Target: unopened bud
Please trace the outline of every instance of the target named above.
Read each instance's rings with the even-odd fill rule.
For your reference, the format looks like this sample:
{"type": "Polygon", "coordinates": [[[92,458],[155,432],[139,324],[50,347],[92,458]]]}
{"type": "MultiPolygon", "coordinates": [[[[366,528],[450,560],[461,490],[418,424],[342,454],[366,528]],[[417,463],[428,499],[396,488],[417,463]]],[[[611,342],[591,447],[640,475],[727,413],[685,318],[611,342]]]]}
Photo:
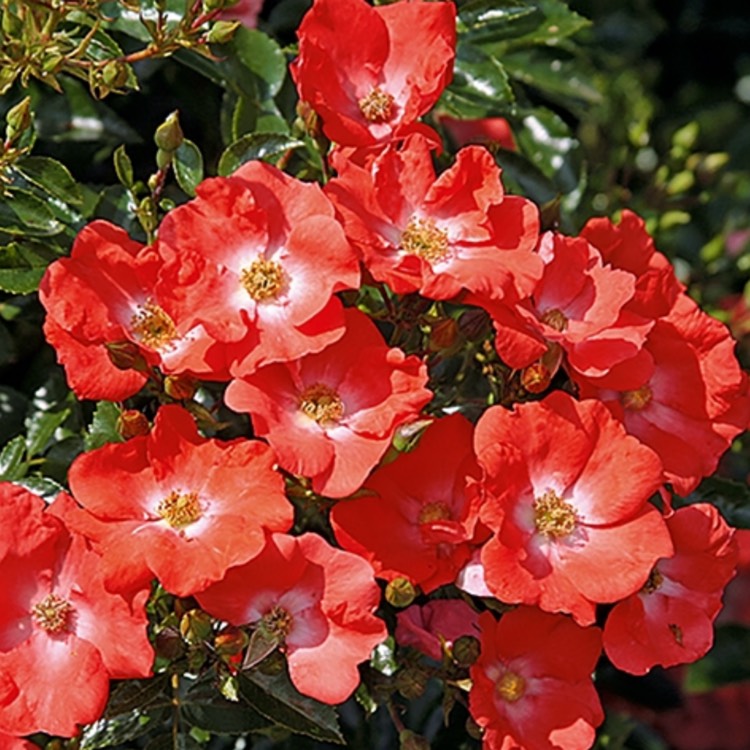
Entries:
{"type": "Polygon", "coordinates": [[[317,114],[310,104],[304,101],[300,100],[297,105],[296,110],[305,130],[311,137],[315,138],[320,135],[320,125],[319,118],[317,114]]]}
{"type": "Polygon", "coordinates": [[[6,140],[11,142],[16,140],[30,125],[32,120],[31,109],[31,102],[30,97],[27,97],[10,109],[6,115],[6,140]]]}
{"type": "Polygon", "coordinates": [[[137,410],[132,409],[123,411],[119,416],[116,423],[116,428],[118,432],[123,438],[127,440],[132,438],[149,434],[150,430],[150,425],[148,420],[144,414],[137,410]]]}
{"type": "Polygon", "coordinates": [[[421,696],[426,689],[429,677],[423,670],[416,667],[411,667],[400,670],[396,675],[395,684],[397,689],[402,696],[408,700],[413,700],[421,696]]]}
{"type": "Polygon", "coordinates": [[[214,637],[214,645],[217,655],[224,657],[232,657],[242,653],[249,641],[247,634],[239,628],[232,626],[227,626],[219,633],[214,637]]]}
{"type": "Polygon", "coordinates": [[[193,609],[185,613],[180,621],[180,632],[185,641],[193,645],[202,643],[211,635],[211,616],[199,609],[193,609]]]}
{"type": "Polygon", "coordinates": [[[387,584],[385,592],[385,597],[388,602],[395,607],[402,608],[406,607],[412,604],[417,594],[416,588],[408,579],[401,577],[396,577],[387,584]]]}
{"type": "MultiPolygon", "coordinates": [[[[156,162],[157,166],[160,170],[164,170],[173,162],[174,152],[170,151],[166,151],[162,149],[158,149],[156,155],[156,162]]],[[[156,176],[152,176],[154,184],[149,183],[149,187],[154,190],[156,186],[156,176]]]]}
{"type": "Polygon", "coordinates": [[[184,643],[180,633],[174,628],[168,627],[156,634],[155,641],[155,649],[158,656],[172,661],[178,659],[183,656],[185,649],[184,643]]]}
{"type": "Polygon", "coordinates": [[[468,667],[472,665],[480,655],[480,644],[477,638],[467,635],[457,638],[453,644],[453,657],[457,664],[462,667],[468,667]]]}
{"type": "Polygon", "coordinates": [[[128,68],[126,64],[116,60],[111,60],[105,64],[102,70],[102,79],[108,87],[114,89],[123,87],[127,83],[129,76],[128,68]]]}
{"type": "Polygon", "coordinates": [[[184,140],[184,136],[179,121],[179,113],[175,109],[157,129],[154,136],[154,141],[157,147],[165,151],[172,152],[177,150],[184,140]]]}
{"type": "Polygon", "coordinates": [[[183,375],[168,375],[164,381],[164,390],[167,395],[176,400],[182,401],[192,399],[197,389],[197,383],[193,378],[183,375]]]}
{"type": "Polygon", "coordinates": [[[399,746],[400,750],[430,750],[430,743],[426,738],[407,729],[400,732],[399,737],[399,746]]]}
{"type": "Polygon", "coordinates": [[[206,36],[206,40],[212,44],[223,44],[229,42],[237,29],[242,24],[238,21],[218,21],[214,23],[206,36]]]}
{"type": "Polygon", "coordinates": [[[113,365],[117,368],[123,370],[133,369],[142,371],[146,369],[146,363],[137,344],[127,341],[120,341],[118,342],[109,342],[105,344],[109,358],[113,365]]]}
{"type": "Polygon", "coordinates": [[[431,351],[445,351],[450,350],[457,344],[459,333],[459,328],[457,322],[451,318],[447,318],[438,322],[431,328],[429,342],[429,347],[431,351]]]}

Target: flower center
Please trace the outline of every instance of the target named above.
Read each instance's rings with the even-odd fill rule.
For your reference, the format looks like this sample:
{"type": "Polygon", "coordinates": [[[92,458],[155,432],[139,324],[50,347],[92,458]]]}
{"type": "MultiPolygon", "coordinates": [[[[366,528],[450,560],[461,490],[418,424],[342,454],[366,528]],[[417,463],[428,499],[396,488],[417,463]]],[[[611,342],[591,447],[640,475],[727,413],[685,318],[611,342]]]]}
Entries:
{"type": "Polygon", "coordinates": [[[132,331],[142,345],[152,349],[159,350],[171,348],[178,336],[175,324],[167,313],[159,306],[148,300],[132,315],[130,323],[132,331]]]}
{"type": "Polygon", "coordinates": [[[265,631],[270,635],[281,640],[285,639],[292,627],[293,623],[293,616],[285,609],[277,605],[268,613],[262,619],[262,625],[265,631]]]}
{"type": "Polygon", "coordinates": [[[373,123],[384,123],[391,119],[393,112],[394,97],[390,94],[377,87],[371,90],[369,94],[358,101],[359,108],[366,120],[373,123]]]}
{"type": "Polygon", "coordinates": [[[299,403],[299,409],[308,417],[322,426],[339,423],[344,414],[344,405],[337,392],[326,385],[321,383],[315,383],[304,390],[300,396],[299,403]]]}
{"type": "Polygon", "coordinates": [[[197,493],[182,493],[177,490],[173,490],[160,502],[157,508],[157,512],[172,528],[181,529],[199,520],[202,514],[202,510],[197,493]]]}
{"type": "Polygon", "coordinates": [[[451,519],[452,515],[450,510],[446,504],[442,502],[433,502],[425,505],[421,510],[418,517],[419,524],[423,524],[432,523],[438,521],[447,520],[451,519]]]}
{"type": "Polygon", "coordinates": [[[276,262],[259,256],[249,266],[242,268],[240,275],[240,282],[253,300],[260,302],[276,298],[281,291],[284,281],[284,272],[282,266],[276,262]]]}
{"type": "Polygon", "coordinates": [[[643,586],[641,590],[643,593],[650,594],[654,593],[663,583],[663,576],[655,566],[651,572],[647,581],[643,586]]]}
{"type": "Polygon", "coordinates": [[[648,385],[644,385],[636,390],[626,391],[621,394],[621,401],[625,409],[633,411],[641,411],[650,403],[653,397],[653,393],[651,389],[648,385]]]}
{"type": "Polygon", "coordinates": [[[412,217],[401,236],[400,245],[402,250],[407,253],[416,255],[430,263],[435,263],[444,259],[449,253],[449,245],[447,233],[437,227],[431,219],[412,217]]]}
{"type": "Polygon", "coordinates": [[[31,613],[32,619],[42,628],[51,633],[60,633],[69,629],[71,617],[75,610],[73,606],[66,600],[53,593],[51,593],[32,608],[31,613]]]}
{"type": "Polygon", "coordinates": [[[556,307],[545,312],[540,318],[541,322],[549,326],[555,330],[561,332],[567,330],[568,320],[564,313],[556,307]]]}
{"type": "Polygon", "coordinates": [[[548,490],[540,497],[535,499],[533,506],[534,512],[534,519],[537,531],[547,537],[559,538],[569,535],[575,528],[577,520],[574,508],[560,497],[552,490],[548,490]]]}
{"type": "Polygon", "coordinates": [[[496,688],[501,697],[508,702],[516,702],[524,695],[526,687],[526,681],[522,676],[510,671],[506,671],[496,683],[496,688]]]}

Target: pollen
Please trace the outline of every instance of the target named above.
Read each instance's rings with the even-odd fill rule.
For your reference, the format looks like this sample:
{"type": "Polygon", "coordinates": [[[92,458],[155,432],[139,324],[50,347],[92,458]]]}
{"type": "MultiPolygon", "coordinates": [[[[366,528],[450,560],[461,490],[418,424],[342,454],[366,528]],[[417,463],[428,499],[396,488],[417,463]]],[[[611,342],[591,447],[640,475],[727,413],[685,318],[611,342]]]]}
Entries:
{"type": "Polygon", "coordinates": [[[444,260],[449,255],[449,245],[447,233],[436,226],[432,219],[412,217],[409,222],[401,237],[400,244],[401,249],[406,253],[416,255],[431,264],[444,260]]]}
{"type": "Polygon", "coordinates": [[[35,623],[45,630],[51,633],[60,633],[68,630],[71,623],[71,618],[75,610],[73,606],[66,600],[53,593],[52,593],[32,607],[31,616],[35,623]]]}
{"type": "Polygon", "coordinates": [[[421,510],[418,517],[419,524],[423,524],[432,523],[437,521],[448,520],[452,518],[452,515],[450,510],[446,504],[441,502],[433,502],[425,505],[421,510]]]}
{"type": "Polygon", "coordinates": [[[200,519],[203,512],[197,493],[183,493],[177,490],[172,490],[158,505],[157,512],[172,528],[181,529],[190,525],[200,519]]]}
{"type": "Polygon", "coordinates": [[[299,400],[299,409],[308,417],[322,426],[337,424],[342,418],[344,414],[344,405],[338,393],[327,385],[320,383],[315,383],[304,390],[301,394],[299,400]]]}
{"type": "Polygon", "coordinates": [[[130,325],[133,333],[141,344],[146,347],[157,350],[163,350],[171,348],[178,337],[177,329],[173,321],[163,308],[148,300],[138,308],[131,318],[130,325]]]}
{"type": "Polygon", "coordinates": [[[390,94],[377,87],[371,90],[369,94],[358,101],[358,105],[361,112],[367,121],[374,123],[384,123],[390,120],[393,114],[394,97],[390,94]]]}
{"type": "Polygon", "coordinates": [[[568,324],[568,319],[562,311],[557,308],[553,308],[545,312],[540,318],[541,322],[560,332],[564,332],[567,328],[568,324]]]}
{"type": "Polygon", "coordinates": [[[651,594],[660,588],[663,582],[663,576],[655,566],[649,575],[648,579],[641,590],[644,593],[651,594]]]}
{"type": "Polygon", "coordinates": [[[506,671],[496,683],[496,688],[503,700],[513,703],[517,701],[524,695],[526,688],[526,682],[523,677],[511,671],[506,671]]]}
{"type": "Polygon", "coordinates": [[[262,622],[263,627],[269,634],[282,640],[285,639],[291,630],[293,623],[293,616],[284,608],[277,605],[268,613],[263,617],[262,622]]]}
{"type": "Polygon", "coordinates": [[[240,282],[252,299],[259,303],[276,298],[281,291],[285,280],[285,276],[282,266],[277,262],[258,256],[249,266],[242,268],[240,275],[240,282]]]}
{"type": "Polygon", "coordinates": [[[622,392],[621,401],[625,409],[632,411],[641,411],[650,403],[653,397],[653,393],[651,389],[648,385],[643,385],[640,389],[622,392]]]}
{"type": "Polygon", "coordinates": [[[567,536],[574,531],[577,521],[576,513],[572,505],[561,498],[552,490],[548,490],[540,497],[535,499],[533,506],[535,526],[538,532],[546,537],[559,538],[567,536]]]}

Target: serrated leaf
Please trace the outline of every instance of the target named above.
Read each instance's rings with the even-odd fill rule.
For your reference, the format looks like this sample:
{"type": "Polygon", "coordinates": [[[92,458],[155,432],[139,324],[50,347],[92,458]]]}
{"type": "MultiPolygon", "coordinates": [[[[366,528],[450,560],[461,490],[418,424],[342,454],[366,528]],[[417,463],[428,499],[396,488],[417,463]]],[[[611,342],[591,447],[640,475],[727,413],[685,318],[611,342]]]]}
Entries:
{"type": "Polygon", "coordinates": [[[440,104],[452,114],[464,118],[478,118],[506,113],[513,109],[515,98],[503,65],[495,58],[479,47],[468,43],[458,43],[453,80],[444,93],[440,104]]]}
{"type": "Polygon", "coordinates": [[[24,435],[19,435],[5,445],[0,453],[0,481],[13,481],[19,479],[25,474],[27,467],[24,459],[26,452],[26,441],[24,435]]]}
{"type": "Polygon", "coordinates": [[[29,192],[13,188],[8,188],[0,205],[0,231],[10,235],[33,236],[53,236],[63,230],[63,225],[56,220],[51,210],[41,199],[29,192]]]}
{"type": "Polygon", "coordinates": [[[58,427],[62,425],[71,413],[70,407],[61,407],[54,410],[46,411],[35,411],[26,419],[28,454],[32,457],[43,453],[58,427]]]}
{"type": "Polygon", "coordinates": [[[590,21],[569,8],[567,4],[561,0],[534,0],[534,4],[541,17],[535,28],[522,34],[516,34],[509,41],[509,47],[524,45],[545,45],[554,46],[592,24],[590,21]]]}
{"type": "Polygon", "coordinates": [[[228,176],[245,163],[253,160],[270,159],[280,156],[290,150],[304,147],[304,142],[286,135],[277,133],[254,133],[244,136],[229,146],[223,153],[219,161],[218,172],[220,176],[228,176]]]}
{"type": "Polygon", "coordinates": [[[181,144],[174,153],[172,162],[176,179],[181,189],[191,197],[195,196],[196,187],[203,180],[204,174],[203,158],[199,148],[191,141],[184,138],[181,144]]]}
{"type": "Polygon", "coordinates": [[[274,676],[264,675],[256,670],[240,676],[240,695],[252,708],[265,717],[295,733],[305,735],[317,740],[339,744],[344,744],[344,739],[339,728],[337,713],[333,707],[319,702],[300,694],[291,683],[285,672],[274,676]]]}
{"type": "Polygon", "coordinates": [[[124,441],[117,429],[117,421],[121,412],[117,405],[108,401],[99,401],[95,409],[92,422],[87,431],[84,441],[85,447],[87,451],[96,449],[108,443],[124,441]]]}
{"type": "Polygon", "coordinates": [[[104,718],[111,718],[134,711],[151,709],[171,705],[171,693],[167,692],[169,688],[169,679],[167,675],[159,675],[149,679],[129,680],[118,684],[111,692],[104,714],[104,718]]]}
{"type": "Polygon", "coordinates": [[[15,170],[19,172],[30,182],[45,192],[63,202],[78,206],[83,202],[82,193],[77,183],[65,165],[49,157],[37,156],[28,156],[16,161],[15,170]]]}
{"type": "Polygon", "coordinates": [[[521,151],[546,177],[550,178],[561,193],[566,193],[578,186],[580,170],[580,143],[573,135],[569,127],[559,116],[547,109],[538,108],[524,113],[521,121],[522,127],[514,128],[515,137],[521,151]]]}
{"type": "Polygon", "coordinates": [[[29,491],[45,500],[46,502],[51,503],[61,491],[65,491],[65,488],[59,483],[49,477],[36,475],[34,476],[26,476],[16,481],[15,483],[25,488],[29,491]]]}
{"type": "Polygon", "coordinates": [[[532,5],[521,0],[475,0],[462,6],[458,15],[458,30],[460,39],[466,39],[476,43],[519,37],[525,33],[537,28],[543,16],[540,10],[532,5]]]}
{"type": "Polygon", "coordinates": [[[245,703],[237,703],[229,701],[222,697],[215,688],[210,693],[194,694],[191,690],[182,702],[181,707],[181,716],[191,725],[216,734],[238,734],[257,731],[269,728],[273,723],[245,703]]]}
{"type": "Polygon", "coordinates": [[[510,77],[540,91],[567,107],[572,103],[568,99],[582,101],[588,104],[597,104],[601,102],[602,96],[593,81],[589,71],[585,69],[581,62],[566,55],[561,51],[537,48],[515,50],[501,55],[505,69],[510,77]]]}
{"type": "Polygon", "coordinates": [[[167,715],[168,709],[162,708],[151,711],[137,710],[108,720],[104,719],[98,721],[86,728],[82,734],[80,746],[81,750],[96,750],[132,742],[134,740],[148,733],[161,724],[167,715]]]}
{"type": "Polygon", "coordinates": [[[260,100],[272,99],[280,90],[285,78],[287,65],[285,56],[279,45],[266,34],[256,29],[251,29],[241,26],[236,32],[232,40],[231,45],[238,58],[245,67],[252,72],[259,82],[258,91],[260,100]]]}
{"type": "Polygon", "coordinates": [[[42,268],[26,269],[15,268],[13,269],[0,269],[0,289],[15,294],[26,294],[34,292],[37,289],[46,269],[42,268]]]}
{"type": "Polygon", "coordinates": [[[32,240],[19,240],[0,248],[0,288],[15,294],[26,294],[36,290],[43,275],[48,265],[59,256],[62,251],[50,242],[42,243],[32,240]]]}

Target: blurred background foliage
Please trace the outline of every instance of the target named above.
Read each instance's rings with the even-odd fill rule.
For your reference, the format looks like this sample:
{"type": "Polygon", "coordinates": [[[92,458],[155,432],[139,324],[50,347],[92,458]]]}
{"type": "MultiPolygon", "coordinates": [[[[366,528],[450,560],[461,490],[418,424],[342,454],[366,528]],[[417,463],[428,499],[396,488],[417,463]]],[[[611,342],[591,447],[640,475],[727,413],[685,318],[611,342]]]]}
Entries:
{"type": "MultiPolygon", "coordinates": [[[[34,2],[1,0],[0,117],[7,124],[0,160],[0,479],[14,480],[48,496],[64,484],[67,467],[78,452],[115,438],[116,406],[81,404],[72,397],[41,332],[42,312],[34,292],[48,262],[68,252],[77,231],[94,217],[109,218],[143,241],[153,236],[163,213],[191,196],[204,175],[227,174],[249,158],[266,158],[303,179],[323,179],[319,142],[298,115],[286,64],[294,57],[295,30],[310,0],[266,0],[257,31],[214,22],[222,3],[184,3],[179,0],[34,2]]],[[[725,0],[459,0],[459,39],[455,77],[430,119],[451,144],[446,119],[506,118],[516,149],[491,143],[509,191],[525,193],[541,206],[545,224],[574,234],[591,217],[630,208],[645,218],[659,248],[674,261],[678,274],[701,305],[731,326],[743,364],[750,364],[750,16],[741,4],[725,0]]],[[[747,750],[750,707],[750,587],[742,571],[728,593],[729,604],[712,653],[690,668],[634,679],[603,665],[597,679],[609,711],[598,745],[601,750],[747,750]]],[[[166,709],[157,690],[152,696],[116,694],[110,722],[89,734],[82,746],[146,747],[140,715],[159,718],[166,709]]],[[[443,729],[443,693],[433,681],[403,717],[406,725],[430,739],[432,748],[478,747],[465,730],[466,711],[458,708],[443,729]]],[[[735,525],[750,529],[749,447],[740,439],[719,470],[738,485],[704,483],[698,498],[710,497],[735,525]]],[[[351,747],[393,749],[398,741],[389,717],[380,709],[367,724],[354,700],[341,713],[343,735],[351,747]]],[[[235,741],[211,733],[232,718],[196,698],[183,719],[194,728],[186,747],[235,748],[235,741]]],[[[275,716],[261,728],[254,749],[328,747],[275,716]]],[[[158,734],[148,748],[167,746],[158,734]]]]}

